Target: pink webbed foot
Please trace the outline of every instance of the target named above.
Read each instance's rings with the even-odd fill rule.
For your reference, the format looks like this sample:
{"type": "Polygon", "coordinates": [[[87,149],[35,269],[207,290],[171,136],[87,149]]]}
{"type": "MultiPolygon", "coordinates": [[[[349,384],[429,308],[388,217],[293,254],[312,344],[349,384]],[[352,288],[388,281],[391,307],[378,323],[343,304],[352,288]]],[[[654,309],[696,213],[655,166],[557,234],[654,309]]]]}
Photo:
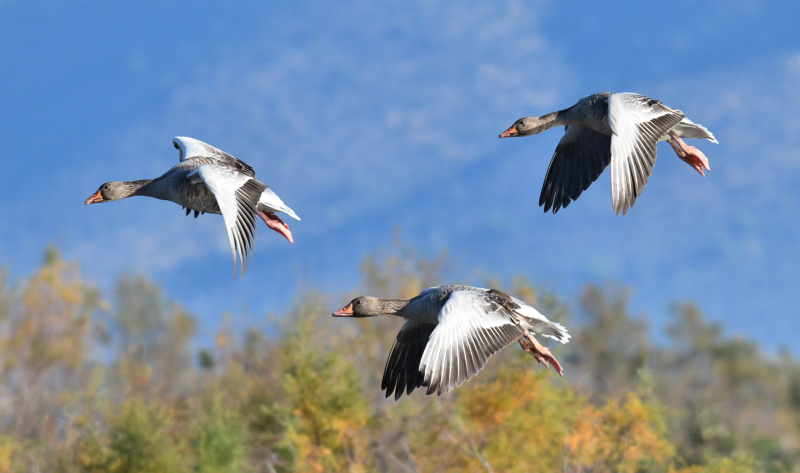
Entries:
{"type": "Polygon", "coordinates": [[[259,209],[258,213],[259,217],[263,220],[268,227],[274,230],[285,237],[290,243],[293,243],[293,238],[288,226],[282,219],[272,212],[265,212],[259,209]]]}
{"type": "Polygon", "coordinates": [[[549,349],[542,345],[526,330],[523,336],[519,340],[520,345],[523,349],[534,357],[538,362],[544,364],[546,368],[551,365],[563,378],[563,369],[557,360],[552,354],[549,349]]]}
{"type": "Polygon", "coordinates": [[[705,176],[704,169],[711,171],[710,170],[709,162],[704,153],[695,147],[687,145],[680,139],[674,131],[670,131],[669,133],[672,139],[667,142],[672,146],[679,158],[686,162],[695,169],[702,175],[705,176]]]}

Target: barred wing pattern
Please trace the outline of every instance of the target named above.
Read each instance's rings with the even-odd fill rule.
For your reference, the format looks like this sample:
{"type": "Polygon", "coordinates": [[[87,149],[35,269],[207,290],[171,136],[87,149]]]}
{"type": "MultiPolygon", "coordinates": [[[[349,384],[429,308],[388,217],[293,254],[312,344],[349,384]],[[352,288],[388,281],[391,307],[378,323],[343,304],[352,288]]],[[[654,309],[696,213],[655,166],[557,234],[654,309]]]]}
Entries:
{"type": "Polygon", "coordinates": [[[235,157],[217,148],[199,140],[188,137],[175,137],[173,140],[173,145],[179,152],[179,158],[180,162],[193,158],[210,158],[218,164],[230,167],[247,176],[255,178],[255,171],[251,166],[235,157]]]}
{"type": "Polygon", "coordinates": [[[256,219],[258,201],[266,186],[258,181],[243,173],[220,165],[208,164],[199,167],[189,177],[198,174],[209,189],[214,194],[225,222],[234,261],[234,278],[237,272],[237,254],[241,264],[241,272],[243,277],[254,246],[254,239],[256,232],[256,219]]]}
{"type": "Polygon", "coordinates": [[[427,386],[427,395],[435,392],[440,395],[454,389],[483,369],[489,357],[510,343],[518,339],[523,334],[523,330],[517,323],[515,316],[498,301],[489,296],[484,292],[461,290],[452,293],[439,312],[439,323],[433,331],[420,361],[419,369],[424,375],[422,386],[427,386]]]}
{"type": "Polygon", "coordinates": [[[657,141],[671,129],[685,118],[683,113],[665,106],[660,101],[632,93],[617,93],[608,97],[608,120],[613,133],[611,140],[611,168],[612,202],[615,212],[626,214],[646,185],[655,164],[657,141]]]}

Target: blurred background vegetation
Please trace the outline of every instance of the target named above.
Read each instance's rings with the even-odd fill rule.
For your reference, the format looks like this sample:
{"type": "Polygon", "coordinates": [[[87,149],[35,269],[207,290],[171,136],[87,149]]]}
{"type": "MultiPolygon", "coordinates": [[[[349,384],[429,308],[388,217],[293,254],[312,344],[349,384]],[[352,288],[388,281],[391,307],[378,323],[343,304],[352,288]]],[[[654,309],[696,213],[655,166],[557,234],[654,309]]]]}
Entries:
{"type": "Polygon", "coordinates": [[[646,319],[629,313],[627,288],[586,286],[577,301],[565,301],[519,277],[505,286],[488,277],[482,282],[523,298],[551,318],[565,323],[574,337],[568,345],[551,346],[566,368],[563,380],[512,344],[492,359],[481,374],[452,393],[439,398],[416,392],[398,402],[385,398],[379,387],[386,356],[402,320],[393,316],[356,320],[334,320],[329,313],[357,294],[410,298],[423,288],[447,282],[476,282],[476,271],[465,281],[450,276],[446,254],[429,260],[400,243],[363,259],[363,283],[350,294],[333,296],[304,289],[289,312],[271,317],[270,327],[236,333],[227,327],[215,336],[213,348],[199,346],[195,319],[151,281],[137,276],[121,276],[113,294],[103,294],[81,278],[77,264],[62,260],[56,249],[47,249],[41,269],[25,281],[8,281],[7,272],[0,273],[0,472],[9,472],[413,472],[703,472],[800,472],[800,364],[787,352],[767,354],[745,339],[726,336],[721,326],[704,321],[701,311],[690,303],[674,304],[670,326],[656,344],[646,319]]]}

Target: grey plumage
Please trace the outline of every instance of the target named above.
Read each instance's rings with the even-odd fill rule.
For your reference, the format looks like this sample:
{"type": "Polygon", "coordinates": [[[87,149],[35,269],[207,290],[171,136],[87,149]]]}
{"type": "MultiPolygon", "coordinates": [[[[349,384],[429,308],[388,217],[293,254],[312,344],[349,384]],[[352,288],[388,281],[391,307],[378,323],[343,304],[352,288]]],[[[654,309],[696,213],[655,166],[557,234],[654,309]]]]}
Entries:
{"type": "Polygon", "coordinates": [[[566,344],[570,337],[566,329],[558,323],[551,322],[528,304],[501,291],[458,285],[448,285],[426,289],[410,300],[391,300],[362,297],[354,299],[347,308],[334,314],[338,316],[364,317],[385,314],[398,315],[406,319],[392,346],[385,367],[380,387],[389,398],[393,393],[396,400],[424,385],[427,394],[436,393],[440,395],[456,388],[482,370],[491,356],[510,343],[521,338],[526,330],[537,332],[566,344]]]}
{"type": "Polygon", "coordinates": [[[671,139],[670,132],[681,138],[704,138],[717,144],[716,138],[704,127],[694,123],[678,110],[671,109],[657,100],[637,94],[602,92],[585,97],[569,108],[537,117],[523,117],[499,136],[505,137],[534,135],[556,126],[565,126],[565,131],[551,159],[538,202],[545,212],[552,210],[554,214],[577,199],[611,163],[612,202],[615,212],[624,214],[632,207],[646,185],[655,163],[657,142],[671,139]]]}
{"type": "Polygon", "coordinates": [[[223,215],[234,261],[234,276],[237,272],[237,262],[242,261],[242,277],[252,256],[256,231],[256,216],[260,217],[272,228],[292,242],[288,226],[273,213],[282,211],[299,220],[296,214],[271,190],[255,178],[255,172],[252,167],[231,155],[198,140],[186,137],[176,137],[173,141],[174,147],[179,150],[179,163],[157,179],[125,182],[114,181],[104,184],[86,203],[106,202],[139,195],[175,202],[185,210],[187,216],[194,211],[194,217],[207,213],[223,215]]]}

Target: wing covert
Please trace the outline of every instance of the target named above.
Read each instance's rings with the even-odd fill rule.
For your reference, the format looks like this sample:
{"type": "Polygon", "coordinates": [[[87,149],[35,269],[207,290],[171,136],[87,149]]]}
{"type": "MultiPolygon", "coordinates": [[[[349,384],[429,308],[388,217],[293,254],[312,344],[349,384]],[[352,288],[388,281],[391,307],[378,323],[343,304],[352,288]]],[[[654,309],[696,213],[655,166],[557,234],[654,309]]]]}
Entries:
{"type": "Polygon", "coordinates": [[[190,180],[196,173],[200,176],[210,191],[214,194],[225,222],[234,261],[234,278],[237,271],[237,255],[241,263],[243,276],[253,249],[256,229],[257,202],[266,186],[258,181],[237,171],[219,165],[208,164],[198,167],[196,171],[189,175],[190,180]]]}
{"type": "Polygon", "coordinates": [[[199,140],[188,137],[175,137],[173,140],[173,145],[179,152],[179,158],[180,162],[194,158],[207,158],[203,164],[219,164],[229,167],[250,177],[255,177],[255,172],[253,168],[246,163],[231,155],[217,148],[199,140]]]}
{"type": "Polygon", "coordinates": [[[427,387],[427,395],[436,392],[440,395],[457,387],[483,369],[489,357],[522,335],[523,330],[517,323],[514,315],[485,292],[460,290],[452,293],[439,313],[439,323],[432,333],[420,361],[419,369],[424,375],[422,385],[427,387]]]}
{"type": "Polygon", "coordinates": [[[611,168],[612,202],[616,214],[627,213],[628,208],[632,207],[648,181],[655,163],[657,141],[673,127],[682,121],[685,117],[682,112],[666,107],[657,100],[631,93],[612,94],[608,100],[608,120],[613,133],[611,140],[611,168]]]}

